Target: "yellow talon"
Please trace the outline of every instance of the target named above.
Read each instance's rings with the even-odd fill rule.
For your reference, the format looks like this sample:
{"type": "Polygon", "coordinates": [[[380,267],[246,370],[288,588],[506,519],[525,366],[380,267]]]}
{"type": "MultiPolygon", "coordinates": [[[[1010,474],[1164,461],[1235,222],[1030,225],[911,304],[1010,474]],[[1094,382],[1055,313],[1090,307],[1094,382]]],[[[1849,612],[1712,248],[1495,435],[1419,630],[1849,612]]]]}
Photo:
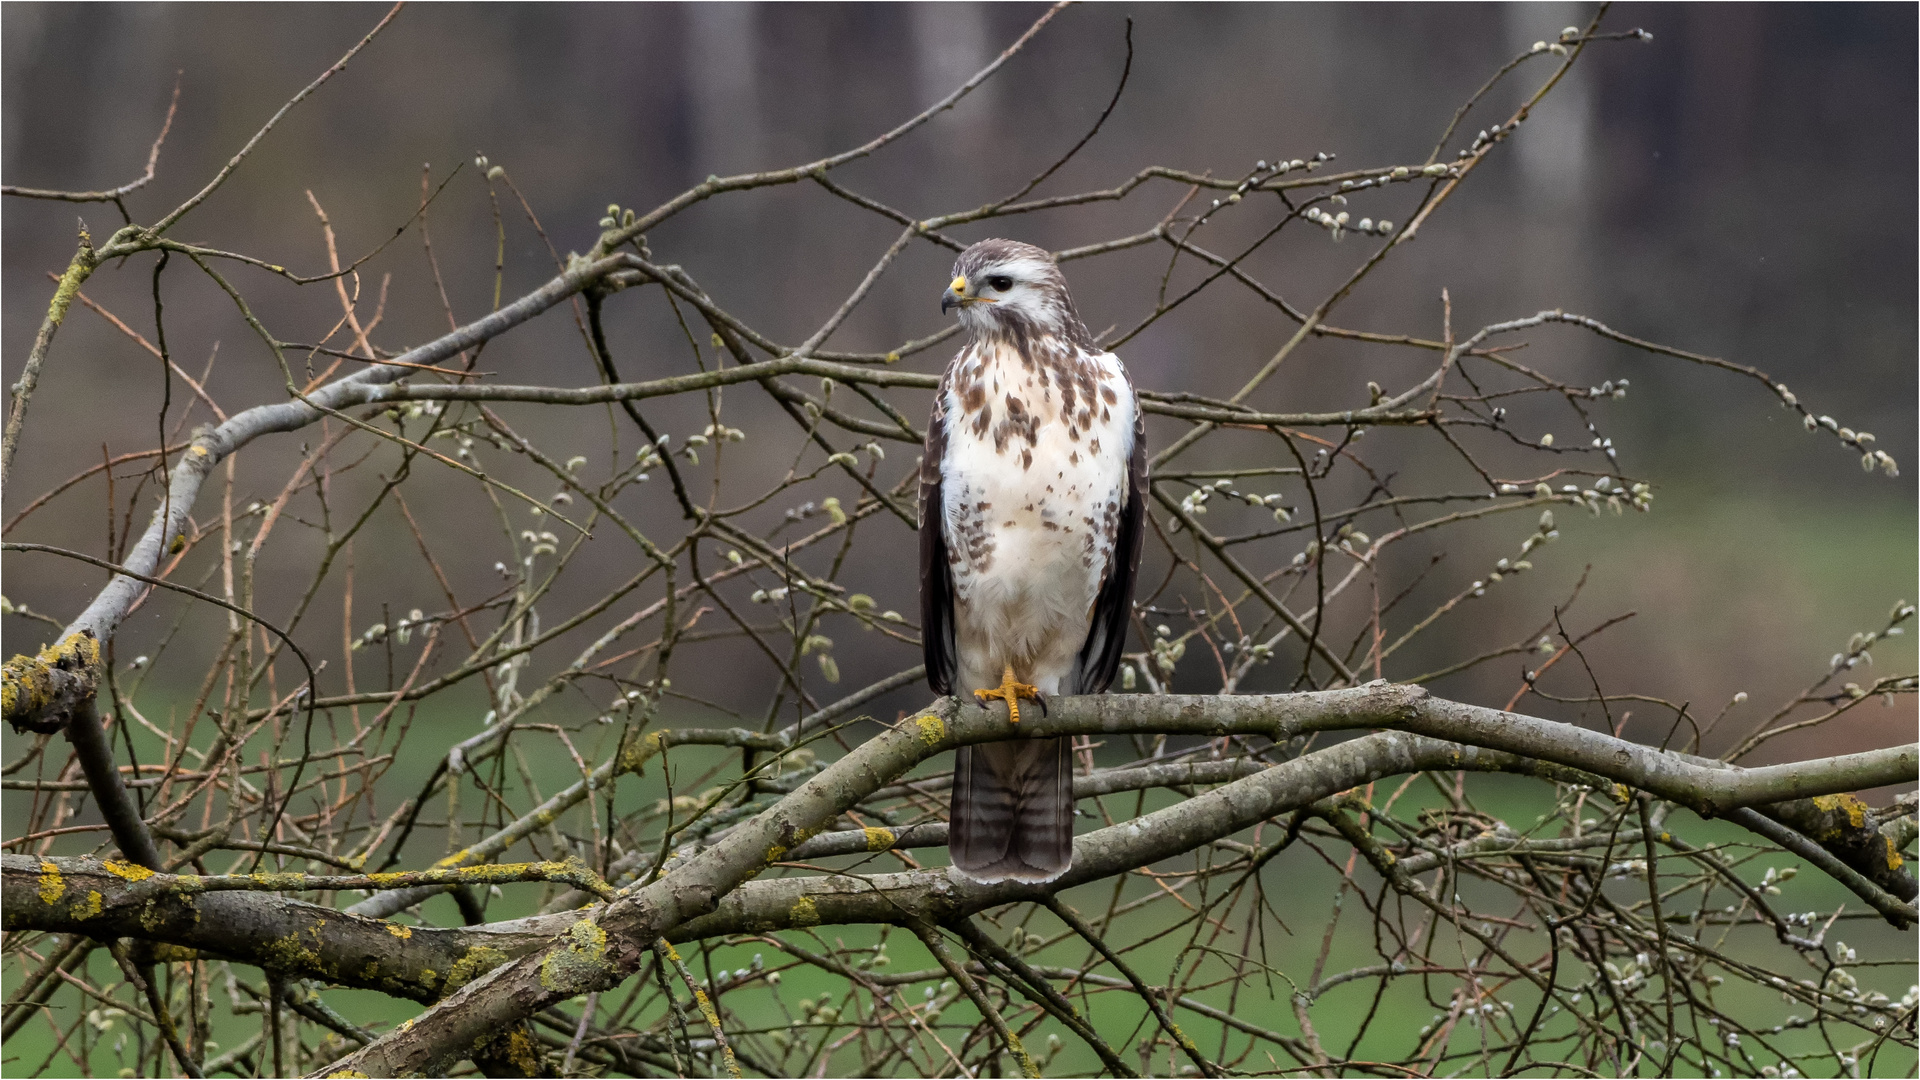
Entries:
{"type": "Polygon", "coordinates": [[[996,689],[977,689],[973,691],[977,699],[984,701],[997,698],[1006,701],[1009,710],[1010,722],[1016,724],[1020,722],[1018,699],[1022,697],[1038,699],[1040,694],[1038,687],[1016,681],[1011,664],[1004,668],[1002,684],[996,689]]]}

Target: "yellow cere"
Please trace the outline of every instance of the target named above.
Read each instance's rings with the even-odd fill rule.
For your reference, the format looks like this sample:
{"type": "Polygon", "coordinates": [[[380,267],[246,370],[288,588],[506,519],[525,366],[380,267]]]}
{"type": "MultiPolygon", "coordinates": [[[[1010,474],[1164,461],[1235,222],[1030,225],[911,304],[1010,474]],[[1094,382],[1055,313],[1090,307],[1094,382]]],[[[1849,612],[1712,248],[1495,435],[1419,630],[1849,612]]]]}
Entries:
{"type": "Polygon", "coordinates": [[[956,276],[950,284],[950,289],[958,295],[965,295],[967,290],[968,284],[966,276],[956,276]]]}

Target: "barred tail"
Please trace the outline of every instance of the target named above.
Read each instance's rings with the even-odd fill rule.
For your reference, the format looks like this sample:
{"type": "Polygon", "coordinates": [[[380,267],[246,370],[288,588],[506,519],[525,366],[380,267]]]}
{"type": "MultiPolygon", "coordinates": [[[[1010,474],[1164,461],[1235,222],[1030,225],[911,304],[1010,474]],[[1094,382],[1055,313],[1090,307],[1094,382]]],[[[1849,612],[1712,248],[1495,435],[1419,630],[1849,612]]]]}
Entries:
{"type": "Polygon", "coordinates": [[[951,805],[950,851],[953,865],[968,877],[987,883],[1010,880],[1033,882],[1051,881],[1065,873],[1071,862],[1073,826],[1072,768],[1069,738],[1004,741],[959,749],[951,805]]]}

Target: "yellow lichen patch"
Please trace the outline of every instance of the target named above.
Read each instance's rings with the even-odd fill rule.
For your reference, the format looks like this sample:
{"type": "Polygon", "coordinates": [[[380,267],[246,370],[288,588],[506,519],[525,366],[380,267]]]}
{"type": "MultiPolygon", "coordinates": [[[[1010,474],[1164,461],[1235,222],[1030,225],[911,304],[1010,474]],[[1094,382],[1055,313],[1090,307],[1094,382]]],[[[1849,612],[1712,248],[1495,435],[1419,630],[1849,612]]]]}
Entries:
{"type": "Polygon", "coordinates": [[[1862,801],[1850,794],[1818,796],[1811,800],[1816,808],[1824,812],[1843,812],[1854,829],[1864,827],[1868,808],[1862,801]]]}
{"type": "Polygon", "coordinates": [[[503,950],[484,945],[478,945],[468,950],[451,968],[446,983],[441,989],[441,994],[448,994],[481,975],[505,962],[509,958],[503,950]]]}
{"type": "Polygon", "coordinates": [[[665,747],[664,731],[655,731],[647,734],[631,744],[621,760],[621,767],[627,771],[637,771],[652,757],[660,753],[665,747]]]}
{"type": "Polygon", "coordinates": [[[817,907],[812,899],[803,896],[796,900],[790,909],[789,915],[791,926],[799,927],[819,925],[822,920],[817,907]]]}
{"type": "Polygon", "coordinates": [[[44,672],[29,657],[17,656],[6,661],[4,669],[5,679],[0,681],[0,710],[8,717],[36,712],[44,706],[49,690],[44,672]]]}
{"type": "Polygon", "coordinates": [[[38,658],[50,665],[72,668],[80,665],[90,669],[98,666],[100,659],[100,645],[97,637],[89,632],[80,632],[68,636],[56,645],[43,648],[38,658]]]}
{"type": "Polygon", "coordinates": [[[70,908],[70,916],[77,921],[84,921],[98,916],[103,909],[103,898],[100,892],[90,890],[84,900],[75,901],[70,908]]]}
{"type": "Polygon", "coordinates": [[[67,636],[57,643],[43,647],[34,658],[18,654],[4,663],[4,677],[0,679],[0,712],[17,727],[30,726],[47,718],[36,715],[55,702],[55,670],[78,674],[85,685],[90,682],[101,661],[99,640],[88,630],[67,636]]]}
{"type": "Polygon", "coordinates": [[[1898,871],[1904,864],[1904,860],[1891,838],[1883,837],[1883,842],[1886,848],[1886,864],[1889,871],[1898,871]]]}
{"type": "Polygon", "coordinates": [[[388,922],[386,926],[387,931],[393,936],[400,939],[410,939],[413,933],[411,927],[396,923],[388,922]]]}
{"type": "Polygon", "coordinates": [[[788,848],[782,845],[774,844],[768,850],[766,860],[769,863],[774,863],[779,861],[787,854],[788,848]]]}
{"type": "Polygon", "coordinates": [[[307,928],[313,939],[313,946],[302,940],[302,932],[296,929],[283,937],[271,940],[264,945],[262,951],[278,968],[296,972],[325,970],[322,958],[315,947],[321,942],[322,924],[317,924],[307,928]]]}
{"type": "MultiPolygon", "coordinates": [[[[141,927],[150,933],[156,932],[169,921],[167,912],[159,905],[149,902],[139,904],[135,912],[141,927]]],[[[192,910],[193,923],[198,924],[201,920],[200,912],[197,907],[192,910]]]]}
{"type": "Polygon", "coordinates": [[[58,902],[64,894],[65,890],[64,880],[56,864],[43,859],[40,865],[39,886],[38,894],[43,902],[50,905],[58,902]]]}
{"type": "MultiPolygon", "coordinates": [[[[698,986],[694,986],[693,990],[697,1005],[708,1024],[717,1035],[721,1030],[721,1021],[708,996],[698,986]]],[[[729,1073],[735,1080],[739,1080],[740,1073],[731,1047],[722,1042],[721,1047],[729,1073]]]]}
{"type": "Polygon", "coordinates": [[[946,727],[944,723],[938,716],[931,714],[924,714],[914,719],[921,737],[928,746],[938,746],[946,737],[946,727]]]}
{"type": "Polygon", "coordinates": [[[369,1074],[350,1069],[344,1069],[328,1074],[328,1080],[370,1080],[369,1074]]]}
{"type": "Polygon", "coordinates": [[[560,947],[551,950],[541,963],[539,979],[543,988],[558,992],[573,992],[594,984],[603,973],[607,937],[606,932],[591,920],[583,919],[570,926],[561,936],[560,947]]]}
{"type": "Polygon", "coordinates": [[[522,1075],[533,1076],[542,1074],[539,1049],[530,1036],[524,1023],[512,1029],[507,1035],[505,1057],[519,1069],[522,1075]]]}
{"type": "Polygon", "coordinates": [[[104,863],[104,868],[109,872],[130,882],[138,882],[153,876],[154,872],[149,868],[128,862],[114,860],[110,860],[104,863]]]}
{"type": "Polygon", "coordinates": [[[876,852],[890,849],[896,841],[896,836],[891,830],[881,827],[866,827],[864,831],[866,839],[867,851],[876,852]]]}

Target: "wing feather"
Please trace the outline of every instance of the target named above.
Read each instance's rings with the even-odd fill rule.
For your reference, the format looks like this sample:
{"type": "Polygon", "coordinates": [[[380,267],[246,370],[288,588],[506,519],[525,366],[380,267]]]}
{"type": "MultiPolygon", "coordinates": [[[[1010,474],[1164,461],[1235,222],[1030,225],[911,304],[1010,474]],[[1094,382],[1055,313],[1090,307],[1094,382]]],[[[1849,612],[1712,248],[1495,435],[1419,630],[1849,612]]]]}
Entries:
{"type": "Polygon", "coordinates": [[[1145,497],[1149,478],[1145,449],[1144,418],[1129,378],[1126,391],[1134,400],[1134,426],[1128,462],[1125,500],[1105,576],[1095,601],[1087,640],[1079,656],[1080,694],[1104,693],[1116,677],[1128,636],[1135,582],[1144,539],[1145,497]]]}
{"type": "Polygon", "coordinates": [[[920,469],[919,499],[920,519],[920,590],[924,664],[930,688],[938,695],[950,695],[957,659],[954,627],[953,590],[950,559],[945,537],[942,468],[947,439],[947,401],[951,375],[951,367],[936,393],[920,469]]]}

